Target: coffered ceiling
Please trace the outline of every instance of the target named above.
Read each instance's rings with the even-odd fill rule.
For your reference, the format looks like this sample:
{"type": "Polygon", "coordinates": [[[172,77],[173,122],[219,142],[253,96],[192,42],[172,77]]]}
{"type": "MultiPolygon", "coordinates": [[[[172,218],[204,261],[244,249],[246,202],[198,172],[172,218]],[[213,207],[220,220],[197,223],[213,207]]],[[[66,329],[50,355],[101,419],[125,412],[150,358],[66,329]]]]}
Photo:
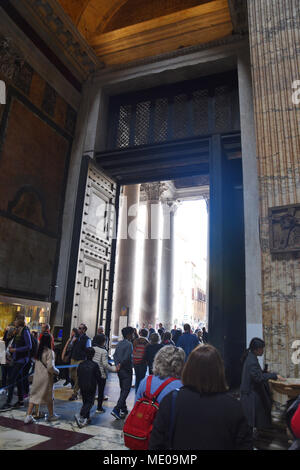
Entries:
{"type": "Polygon", "coordinates": [[[228,37],[244,28],[245,20],[245,0],[29,0],[25,2],[17,0],[8,0],[12,4],[48,45],[76,76],[81,83],[94,71],[103,67],[123,65],[167,53],[171,53],[191,46],[200,45],[228,37]]]}

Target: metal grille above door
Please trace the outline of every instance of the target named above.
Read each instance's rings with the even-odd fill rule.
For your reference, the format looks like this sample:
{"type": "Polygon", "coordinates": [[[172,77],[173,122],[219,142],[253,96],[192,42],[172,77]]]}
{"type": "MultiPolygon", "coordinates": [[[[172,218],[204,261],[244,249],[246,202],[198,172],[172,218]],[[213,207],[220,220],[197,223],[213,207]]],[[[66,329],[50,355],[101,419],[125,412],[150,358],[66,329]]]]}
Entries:
{"type": "Polygon", "coordinates": [[[108,150],[127,148],[140,146],[215,134],[231,132],[240,130],[239,108],[237,75],[235,71],[227,73],[147,90],[111,97],[110,102],[109,138],[107,145],[108,150]]]}

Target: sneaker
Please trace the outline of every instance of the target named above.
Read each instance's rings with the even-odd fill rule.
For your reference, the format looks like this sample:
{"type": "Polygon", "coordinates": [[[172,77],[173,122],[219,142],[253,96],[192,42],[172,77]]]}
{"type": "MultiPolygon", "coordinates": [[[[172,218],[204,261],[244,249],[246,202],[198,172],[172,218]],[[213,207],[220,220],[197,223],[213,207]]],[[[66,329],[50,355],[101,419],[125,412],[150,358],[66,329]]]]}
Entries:
{"type": "Polygon", "coordinates": [[[110,398],[108,396],[104,396],[103,401],[106,401],[110,398]]]}
{"type": "Polygon", "coordinates": [[[120,420],[121,418],[120,413],[114,408],[111,413],[111,415],[115,417],[116,419],[120,420]]]}
{"type": "Polygon", "coordinates": [[[12,405],[12,408],[19,409],[20,407],[24,407],[24,402],[22,401],[18,401],[12,405]]]}
{"type": "Polygon", "coordinates": [[[120,411],[120,416],[122,419],[126,417],[128,413],[128,410],[124,411],[120,411]]]}
{"type": "Polygon", "coordinates": [[[27,424],[36,423],[36,422],[32,415],[27,415],[24,420],[24,424],[27,424]]]}
{"type": "Polygon", "coordinates": [[[71,383],[70,381],[66,380],[63,385],[64,386],[66,386],[71,383]]]}
{"type": "Polygon", "coordinates": [[[88,420],[87,419],[80,416],[81,415],[76,414],[75,417],[76,422],[79,428],[81,428],[86,425],[88,420]]]}
{"type": "Polygon", "coordinates": [[[103,408],[99,409],[97,409],[96,412],[97,414],[101,414],[105,413],[106,410],[103,408]]]}
{"type": "Polygon", "coordinates": [[[56,414],[51,415],[53,416],[48,416],[47,419],[48,422],[53,422],[59,420],[60,416],[56,414]]]}
{"type": "Polygon", "coordinates": [[[69,399],[69,401],[74,401],[78,399],[78,398],[77,394],[73,394],[69,399]]]}
{"type": "Polygon", "coordinates": [[[7,403],[3,404],[0,408],[0,411],[4,412],[7,411],[12,410],[12,408],[13,408],[11,404],[6,402],[7,403]]]}

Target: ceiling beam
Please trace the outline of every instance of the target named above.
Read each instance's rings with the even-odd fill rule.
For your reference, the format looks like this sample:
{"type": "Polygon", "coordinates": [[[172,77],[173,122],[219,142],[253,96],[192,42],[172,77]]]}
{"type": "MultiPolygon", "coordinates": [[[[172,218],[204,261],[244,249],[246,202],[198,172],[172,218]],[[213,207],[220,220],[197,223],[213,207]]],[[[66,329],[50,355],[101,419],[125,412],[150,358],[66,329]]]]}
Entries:
{"type": "Polygon", "coordinates": [[[248,33],[248,17],[247,0],[228,0],[229,9],[233,26],[233,30],[234,34],[244,34],[248,33]]]}

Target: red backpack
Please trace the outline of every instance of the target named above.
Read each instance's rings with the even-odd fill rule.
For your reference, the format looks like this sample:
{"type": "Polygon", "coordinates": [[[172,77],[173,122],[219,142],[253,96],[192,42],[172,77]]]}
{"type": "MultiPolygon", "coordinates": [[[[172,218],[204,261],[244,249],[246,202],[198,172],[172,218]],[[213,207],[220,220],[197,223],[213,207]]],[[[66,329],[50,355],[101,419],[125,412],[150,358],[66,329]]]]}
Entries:
{"type": "Polygon", "coordinates": [[[157,400],[157,398],[161,392],[168,384],[177,379],[175,378],[169,378],[165,380],[155,392],[154,394],[151,394],[151,389],[152,375],[147,378],[146,386],[146,390],[143,397],[138,400],[135,404],[134,407],[126,419],[123,430],[125,446],[132,450],[148,450],[150,437],[152,430],[155,417],[159,407],[157,400]]]}

